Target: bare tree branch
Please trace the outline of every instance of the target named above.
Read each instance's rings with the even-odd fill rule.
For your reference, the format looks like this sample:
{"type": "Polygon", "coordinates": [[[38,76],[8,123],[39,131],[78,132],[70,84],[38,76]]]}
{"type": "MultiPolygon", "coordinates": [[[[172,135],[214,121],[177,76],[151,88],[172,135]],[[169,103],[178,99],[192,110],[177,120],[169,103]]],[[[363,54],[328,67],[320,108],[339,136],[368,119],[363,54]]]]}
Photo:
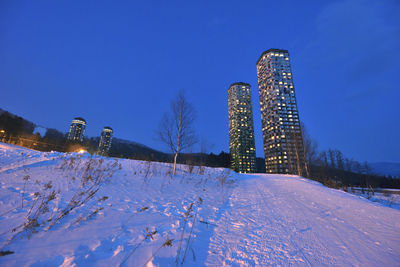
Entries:
{"type": "Polygon", "coordinates": [[[193,107],[187,100],[184,93],[182,91],[177,95],[176,99],[171,102],[171,108],[170,112],[165,113],[159,125],[158,133],[161,141],[166,144],[174,155],[174,160],[173,175],[175,175],[176,165],[177,158],[180,152],[190,147],[196,143],[196,139],[195,132],[193,126],[195,118],[195,111],[193,107]]]}

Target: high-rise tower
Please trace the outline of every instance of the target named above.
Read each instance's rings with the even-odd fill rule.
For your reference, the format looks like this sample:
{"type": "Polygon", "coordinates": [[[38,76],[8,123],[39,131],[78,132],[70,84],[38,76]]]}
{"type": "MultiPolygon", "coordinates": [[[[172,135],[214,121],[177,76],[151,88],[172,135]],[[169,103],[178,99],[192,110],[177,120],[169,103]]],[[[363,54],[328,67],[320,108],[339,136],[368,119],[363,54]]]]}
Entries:
{"type": "Polygon", "coordinates": [[[229,121],[230,156],[231,154],[232,166],[236,172],[249,173],[256,171],[256,158],[255,147],[254,130],[251,95],[251,86],[246,83],[239,82],[231,84],[228,90],[229,121]]]}
{"type": "Polygon", "coordinates": [[[257,68],[261,115],[266,171],[270,173],[288,173],[302,175],[306,172],[303,137],[300,123],[290,62],[288,50],[270,49],[262,53],[256,64],[257,68]]]}
{"type": "Polygon", "coordinates": [[[101,155],[107,155],[108,152],[111,146],[112,137],[113,131],[111,127],[106,127],[108,126],[104,127],[101,133],[99,145],[98,149],[98,153],[101,155]]]}
{"type": "Polygon", "coordinates": [[[77,141],[82,142],[83,140],[86,125],[86,121],[83,118],[79,117],[77,117],[72,120],[72,121],[68,135],[68,140],[77,141]]]}

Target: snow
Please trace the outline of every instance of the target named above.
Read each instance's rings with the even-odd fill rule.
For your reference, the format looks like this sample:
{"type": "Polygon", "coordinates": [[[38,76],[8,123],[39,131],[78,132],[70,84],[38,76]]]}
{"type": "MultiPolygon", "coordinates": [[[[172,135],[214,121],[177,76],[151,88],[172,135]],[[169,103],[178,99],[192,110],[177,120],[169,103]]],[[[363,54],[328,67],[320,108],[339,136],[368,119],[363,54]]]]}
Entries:
{"type": "Polygon", "coordinates": [[[56,152],[44,153],[6,144],[0,143],[0,250],[15,253],[0,257],[0,266],[169,266],[173,265],[196,266],[243,266],[290,265],[308,266],[312,265],[347,266],[400,266],[400,211],[342,191],[327,188],[318,183],[298,176],[258,174],[247,175],[234,173],[222,168],[195,168],[190,175],[186,165],[178,165],[178,175],[170,177],[171,168],[170,164],[119,159],[95,157],[74,153],[65,154],[56,152]],[[32,207],[36,210],[41,199],[47,199],[54,191],[54,198],[48,202],[49,210],[42,212],[38,217],[39,226],[13,229],[27,221],[27,216],[32,207]],[[93,196],[58,220],[55,220],[80,193],[88,197],[93,190],[93,196]],[[35,192],[39,192],[42,198],[38,198],[35,192]]]}
{"type": "Polygon", "coordinates": [[[361,188],[355,187],[354,188],[350,188],[349,187],[348,192],[356,195],[361,196],[372,201],[395,209],[400,210],[400,190],[398,189],[385,189],[377,188],[379,189],[374,189],[374,192],[370,191],[368,187],[363,190],[361,188]]]}

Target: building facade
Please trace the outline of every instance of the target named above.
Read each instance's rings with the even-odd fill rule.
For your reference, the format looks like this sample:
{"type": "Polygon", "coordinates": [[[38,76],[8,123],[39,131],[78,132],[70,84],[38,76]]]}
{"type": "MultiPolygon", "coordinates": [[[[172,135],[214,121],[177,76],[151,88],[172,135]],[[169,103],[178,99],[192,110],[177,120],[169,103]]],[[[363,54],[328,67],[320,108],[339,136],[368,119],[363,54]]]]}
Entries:
{"type": "Polygon", "coordinates": [[[98,153],[101,155],[107,155],[111,146],[113,131],[111,127],[104,127],[101,133],[99,145],[98,149],[98,153]]]}
{"type": "Polygon", "coordinates": [[[73,141],[81,142],[83,141],[86,125],[86,120],[80,117],[78,117],[73,119],[71,124],[67,139],[73,141]]]}
{"type": "Polygon", "coordinates": [[[231,84],[228,90],[229,128],[230,151],[232,168],[236,171],[242,173],[251,173],[256,171],[256,156],[255,147],[254,128],[251,95],[251,86],[246,83],[239,82],[231,84]]]}
{"type": "Polygon", "coordinates": [[[307,171],[307,167],[305,163],[305,155],[303,137],[300,122],[290,62],[289,53],[287,50],[275,49],[270,49],[262,53],[257,62],[257,69],[259,92],[261,115],[263,139],[265,158],[266,171],[270,173],[279,173],[304,175],[307,171]]]}

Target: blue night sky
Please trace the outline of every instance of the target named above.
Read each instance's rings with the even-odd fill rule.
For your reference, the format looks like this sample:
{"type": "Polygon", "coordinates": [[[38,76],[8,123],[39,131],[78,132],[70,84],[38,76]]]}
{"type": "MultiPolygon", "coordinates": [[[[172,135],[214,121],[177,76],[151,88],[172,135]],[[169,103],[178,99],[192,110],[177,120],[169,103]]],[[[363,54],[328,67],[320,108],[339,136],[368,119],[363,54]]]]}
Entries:
{"type": "Polygon", "coordinates": [[[289,50],[300,115],[310,134],[318,143],[320,149],[336,148],[356,160],[400,162],[399,76],[400,70],[400,2],[395,0],[282,1],[50,1],[0,1],[0,107],[42,125],[66,132],[73,117],[80,116],[87,120],[87,135],[98,136],[102,127],[108,125],[114,128],[116,137],[131,140],[165,151],[165,147],[157,139],[156,130],[163,113],[169,109],[169,104],[179,90],[184,90],[197,111],[196,127],[199,137],[207,142],[213,152],[229,151],[227,89],[231,83],[241,81],[251,83],[252,90],[257,156],[263,156],[256,68],[256,61],[265,49],[278,48],[289,50]]]}

